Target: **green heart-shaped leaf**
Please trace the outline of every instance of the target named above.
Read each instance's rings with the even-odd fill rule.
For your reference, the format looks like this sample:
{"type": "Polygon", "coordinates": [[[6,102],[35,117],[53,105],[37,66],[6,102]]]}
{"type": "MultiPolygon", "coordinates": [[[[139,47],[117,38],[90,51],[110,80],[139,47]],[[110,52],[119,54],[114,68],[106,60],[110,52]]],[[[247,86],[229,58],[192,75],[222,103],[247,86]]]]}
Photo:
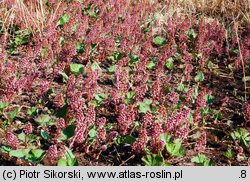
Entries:
{"type": "Polygon", "coordinates": [[[83,65],[81,64],[73,63],[71,64],[70,65],[70,72],[77,76],[83,73],[83,65]]]}
{"type": "Polygon", "coordinates": [[[70,15],[69,14],[65,14],[62,16],[61,17],[57,23],[57,26],[61,26],[68,22],[70,18],[70,15]]]}
{"type": "Polygon", "coordinates": [[[174,59],[171,57],[166,61],[165,66],[169,69],[173,69],[174,68],[174,64],[172,63],[174,63],[174,59]]]}
{"type": "Polygon", "coordinates": [[[157,46],[162,46],[166,44],[166,39],[162,38],[164,37],[157,36],[153,39],[153,43],[157,46]]]}
{"type": "Polygon", "coordinates": [[[25,158],[29,153],[30,149],[20,149],[18,150],[11,150],[9,153],[9,155],[14,157],[21,158],[25,158]]]}

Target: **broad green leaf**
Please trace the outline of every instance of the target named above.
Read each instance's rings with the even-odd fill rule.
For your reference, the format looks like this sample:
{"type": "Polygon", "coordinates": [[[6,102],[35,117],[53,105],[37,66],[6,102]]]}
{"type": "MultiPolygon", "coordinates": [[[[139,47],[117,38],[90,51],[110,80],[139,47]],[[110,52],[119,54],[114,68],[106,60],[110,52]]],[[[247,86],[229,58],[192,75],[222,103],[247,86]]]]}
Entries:
{"type": "Polygon", "coordinates": [[[164,143],[169,143],[171,138],[171,135],[169,134],[161,134],[160,137],[162,139],[166,142],[164,143]]]}
{"type": "Polygon", "coordinates": [[[177,88],[177,91],[182,92],[183,92],[187,89],[185,89],[185,85],[182,83],[180,83],[177,88]]]}
{"type": "Polygon", "coordinates": [[[236,141],[237,140],[239,140],[244,139],[244,140],[248,137],[249,133],[247,132],[248,131],[242,128],[237,128],[239,129],[235,129],[237,130],[233,132],[229,135],[233,138],[232,139],[236,141]]]}
{"type": "Polygon", "coordinates": [[[118,66],[115,65],[111,66],[111,67],[107,69],[107,72],[111,74],[114,74],[117,68],[117,67],[118,66]]]}
{"type": "Polygon", "coordinates": [[[156,36],[153,40],[153,44],[155,44],[157,46],[162,46],[166,44],[166,39],[162,38],[164,37],[156,36]]]}
{"type": "Polygon", "coordinates": [[[37,141],[37,139],[36,135],[30,134],[28,136],[28,142],[30,143],[36,141],[37,141]]]}
{"type": "Polygon", "coordinates": [[[34,157],[39,158],[45,153],[45,151],[41,149],[32,149],[31,152],[34,156],[34,157]]]}
{"type": "Polygon", "coordinates": [[[81,64],[73,63],[71,64],[70,65],[70,72],[77,76],[83,73],[83,65],[81,64]]]}
{"type": "Polygon", "coordinates": [[[84,52],[84,48],[85,44],[81,43],[77,43],[76,47],[77,53],[83,53],[84,52]]]}
{"type": "Polygon", "coordinates": [[[129,93],[128,91],[126,95],[128,99],[131,99],[135,97],[135,92],[129,91],[129,93]]]}
{"type": "Polygon", "coordinates": [[[148,105],[152,104],[152,100],[150,99],[144,99],[144,103],[148,105]]]}
{"type": "Polygon", "coordinates": [[[35,120],[37,123],[38,124],[43,126],[52,125],[55,123],[50,116],[46,114],[41,114],[43,115],[39,115],[35,120]]]}
{"type": "Polygon", "coordinates": [[[7,102],[0,102],[0,110],[2,110],[8,107],[9,105],[9,103],[7,102]]]}
{"type": "Polygon", "coordinates": [[[133,103],[133,100],[135,96],[135,92],[129,91],[131,92],[127,92],[126,97],[124,101],[126,105],[129,105],[132,101],[133,103]]]}
{"type": "Polygon", "coordinates": [[[213,166],[215,164],[211,161],[213,160],[207,159],[204,163],[203,165],[206,166],[213,166]]]}
{"type": "Polygon", "coordinates": [[[22,45],[28,43],[29,39],[26,37],[21,37],[23,38],[17,37],[15,39],[15,44],[18,45],[22,45]]]}
{"type": "Polygon", "coordinates": [[[88,105],[93,105],[95,109],[98,105],[99,105],[96,100],[90,100],[92,101],[88,102],[88,105]]]}
{"type": "Polygon", "coordinates": [[[36,107],[32,107],[27,110],[27,114],[30,116],[35,116],[37,114],[38,110],[36,107]]]}
{"type": "Polygon", "coordinates": [[[147,113],[145,112],[150,111],[150,106],[146,104],[142,103],[140,104],[139,105],[139,112],[142,113],[147,113]]]}
{"type": "Polygon", "coordinates": [[[207,103],[209,104],[213,103],[213,102],[215,99],[215,97],[211,95],[206,94],[205,98],[207,103]]]}
{"type": "Polygon", "coordinates": [[[94,127],[88,132],[90,133],[88,133],[90,138],[95,138],[97,134],[96,128],[94,127]]]}
{"type": "Polygon", "coordinates": [[[24,159],[29,153],[30,149],[21,149],[17,150],[11,150],[9,153],[9,155],[15,157],[19,158],[23,158],[24,159]]]}
{"type": "Polygon", "coordinates": [[[208,160],[204,154],[200,154],[197,156],[192,158],[191,161],[192,162],[199,166],[212,166],[213,164],[213,163],[209,158],[208,160]]]}
{"type": "Polygon", "coordinates": [[[59,118],[63,118],[66,119],[66,115],[68,110],[68,106],[66,103],[64,106],[56,111],[55,116],[59,118]]]}
{"type": "Polygon", "coordinates": [[[150,111],[150,106],[152,102],[152,100],[150,99],[144,99],[144,101],[143,102],[139,102],[138,101],[137,106],[139,106],[139,111],[140,113],[144,113],[144,114],[148,111],[150,111]]]}
{"type": "Polygon", "coordinates": [[[52,137],[47,134],[45,130],[42,129],[40,134],[41,134],[42,137],[46,140],[48,140],[52,138],[52,137]]]}
{"type": "Polygon", "coordinates": [[[237,134],[239,133],[232,132],[230,135],[233,140],[236,141],[238,138],[237,134]]]}
{"type": "Polygon", "coordinates": [[[194,79],[196,82],[200,82],[204,80],[204,76],[203,72],[199,72],[195,77],[194,79]]]}
{"type": "Polygon", "coordinates": [[[208,64],[208,68],[212,68],[216,66],[216,67],[218,66],[211,61],[209,61],[208,64]]]}
{"type": "Polygon", "coordinates": [[[122,59],[122,54],[120,52],[116,52],[114,55],[114,61],[118,61],[122,59]]]}
{"type": "Polygon", "coordinates": [[[145,66],[150,70],[153,69],[155,67],[155,63],[151,61],[145,66]]]}
{"type": "Polygon", "coordinates": [[[228,159],[232,159],[234,157],[234,153],[232,149],[230,147],[224,154],[224,156],[228,158],[228,159]]]}
{"type": "Polygon", "coordinates": [[[78,163],[74,155],[71,150],[67,147],[66,148],[66,152],[67,152],[65,156],[60,159],[57,163],[58,166],[78,166],[78,163]]]}
{"type": "Polygon", "coordinates": [[[18,108],[13,111],[9,113],[9,117],[12,121],[20,111],[22,109],[18,108]]]}
{"type": "Polygon", "coordinates": [[[245,137],[245,140],[249,142],[250,141],[250,137],[245,137]]]}
{"type": "Polygon", "coordinates": [[[34,163],[36,163],[40,162],[45,155],[46,153],[44,150],[40,149],[32,149],[26,157],[26,159],[34,163]]]}
{"type": "Polygon", "coordinates": [[[230,135],[232,136],[234,135],[235,140],[240,142],[240,145],[245,148],[248,149],[249,147],[249,142],[250,138],[249,134],[247,130],[243,128],[239,128],[230,135]]]}
{"type": "Polygon", "coordinates": [[[187,36],[191,39],[192,39],[196,38],[197,34],[195,33],[194,29],[189,29],[187,32],[187,36]]]}
{"type": "Polygon", "coordinates": [[[65,14],[62,16],[61,17],[57,23],[57,26],[61,26],[68,22],[70,18],[70,15],[69,14],[65,14]]]}
{"type": "Polygon", "coordinates": [[[24,142],[25,140],[26,135],[22,132],[22,134],[21,132],[18,136],[18,139],[24,142]]]}
{"type": "Polygon", "coordinates": [[[184,152],[183,147],[182,149],[181,141],[180,139],[176,139],[174,142],[170,142],[166,143],[166,149],[168,153],[172,156],[177,157],[183,156],[184,152]]]}
{"type": "Polygon", "coordinates": [[[73,136],[74,136],[74,134],[76,127],[75,125],[69,125],[68,127],[64,129],[59,139],[60,140],[65,141],[63,140],[67,140],[73,136]]]}
{"type": "Polygon", "coordinates": [[[66,148],[66,158],[68,166],[77,166],[78,164],[78,163],[75,156],[74,155],[71,150],[67,147],[66,148]]]}
{"type": "Polygon", "coordinates": [[[93,71],[97,70],[101,71],[102,70],[98,63],[97,62],[93,62],[91,65],[91,67],[93,71]]]}
{"type": "Polygon", "coordinates": [[[166,61],[165,66],[169,69],[173,69],[174,67],[174,63],[173,65],[174,59],[171,57],[166,61]]]}
{"type": "Polygon", "coordinates": [[[143,157],[142,160],[144,162],[145,166],[166,166],[170,165],[166,163],[161,153],[160,152],[157,154],[149,154],[143,157]]]}
{"type": "Polygon", "coordinates": [[[197,58],[200,59],[201,59],[203,55],[204,54],[200,53],[198,55],[197,53],[197,58]]]}
{"type": "Polygon", "coordinates": [[[108,98],[108,95],[107,95],[103,93],[98,93],[100,94],[94,94],[95,100],[99,102],[98,103],[102,104],[104,100],[108,98]]]}
{"type": "Polygon", "coordinates": [[[57,166],[68,166],[68,163],[66,157],[62,157],[57,163],[57,166]]]}
{"type": "Polygon", "coordinates": [[[158,58],[156,57],[151,57],[150,60],[151,61],[155,63],[158,62],[158,58]]]}
{"type": "Polygon", "coordinates": [[[125,135],[123,136],[122,137],[122,143],[125,144],[131,144],[135,142],[136,140],[136,138],[130,135],[125,135]]]}
{"type": "Polygon", "coordinates": [[[129,57],[132,61],[139,61],[139,56],[138,56],[134,54],[130,54],[129,57]]]}
{"type": "Polygon", "coordinates": [[[202,163],[206,160],[206,156],[203,154],[201,154],[197,156],[192,158],[191,161],[191,162],[196,163],[202,163]]]}
{"type": "Polygon", "coordinates": [[[9,153],[12,149],[11,147],[7,146],[1,146],[0,149],[1,152],[5,153],[9,153]]]}

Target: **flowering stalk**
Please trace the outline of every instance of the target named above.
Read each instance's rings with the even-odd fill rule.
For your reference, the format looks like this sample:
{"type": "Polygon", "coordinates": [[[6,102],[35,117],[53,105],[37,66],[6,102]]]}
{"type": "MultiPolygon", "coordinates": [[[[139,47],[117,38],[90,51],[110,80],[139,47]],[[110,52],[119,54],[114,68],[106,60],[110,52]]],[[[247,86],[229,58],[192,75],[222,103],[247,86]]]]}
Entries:
{"type": "Polygon", "coordinates": [[[8,145],[12,147],[12,148],[16,150],[17,148],[18,150],[18,142],[19,144],[18,139],[16,136],[17,135],[15,135],[11,132],[7,132],[5,136],[5,139],[8,145]]]}

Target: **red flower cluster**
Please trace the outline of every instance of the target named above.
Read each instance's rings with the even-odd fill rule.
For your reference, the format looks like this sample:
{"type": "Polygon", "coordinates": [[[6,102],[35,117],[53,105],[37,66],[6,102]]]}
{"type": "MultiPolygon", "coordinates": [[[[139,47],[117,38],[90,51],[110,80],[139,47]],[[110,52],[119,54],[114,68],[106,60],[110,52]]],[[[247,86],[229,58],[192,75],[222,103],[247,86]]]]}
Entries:
{"type": "Polygon", "coordinates": [[[132,144],[132,148],[135,152],[140,153],[144,153],[146,146],[148,140],[147,131],[146,129],[141,129],[140,131],[138,140],[132,144]]]}
{"type": "Polygon", "coordinates": [[[5,136],[5,139],[8,145],[12,147],[13,149],[17,149],[18,145],[19,141],[18,143],[18,138],[15,136],[17,135],[15,135],[11,132],[7,132],[5,136]]]}
{"type": "Polygon", "coordinates": [[[244,114],[245,120],[246,122],[250,122],[250,105],[247,101],[244,105],[244,114]]]}
{"type": "Polygon", "coordinates": [[[33,127],[31,123],[29,121],[26,125],[25,123],[24,130],[25,135],[26,134],[29,134],[33,132],[33,127]]]}
{"type": "Polygon", "coordinates": [[[203,88],[199,93],[199,94],[195,102],[197,107],[200,108],[202,108],[206,106],[206,100],[205,95],[206,97],[207,92],[205,88],[203,88]]]}
{"type": "Polygon", "coordinates": [[[48,150],[47,152],[47,156],[49,159],[53,159],[57,158],[58,154],[57,146],[55,145],[51,145],[48,150]]]}
{"type": "Polygon", "coordinates": [[[205,131],[201,133],[200,137],[195,146],[195,149],[200,152],[204,151],[205,150],[207,141],[206,132],[205,131]]]}
{"type": "Polygon", "coordinates": [[[188,119],[188,117],[190,113],[190,109],[186,109],[186,110],[183,109],[177,112],[171,117],[170,117],[168,121],[165,125],[164,130],[164,132],[168,132],[174,130],[176,130],[178,126],[182,126],[181,125],[186,123],[188,119]]]}
{"type": "Polygon", "coordinates": [[[134,121],[135,119],[135,114],[134,107],[132,106],[127,107],[123,104],[120,104],[118,110],[119,108],[119,112],[117,120],[118,122],[119,129],[122,134],[127,134],[129,129],[134,121]]]}

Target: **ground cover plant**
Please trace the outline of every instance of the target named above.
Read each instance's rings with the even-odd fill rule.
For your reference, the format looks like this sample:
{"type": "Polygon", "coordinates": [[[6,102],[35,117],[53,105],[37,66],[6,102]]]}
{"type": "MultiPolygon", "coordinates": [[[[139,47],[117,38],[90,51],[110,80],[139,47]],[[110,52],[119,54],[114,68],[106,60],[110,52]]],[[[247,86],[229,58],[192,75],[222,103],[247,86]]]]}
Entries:
{"type": "Polygon", "coordinates": [[[65,166],[82,165],[200,165],[204,166],[219,165],[250,165],[250,103],[249,92],[250,70],[250,34],[249,1],[212,1],[214,9],[208,9],[206,5],[194,1],[116,0],[3,0],[0,5],[0,152],[0,164],[5,165],[61,165],[65,166]]]}

